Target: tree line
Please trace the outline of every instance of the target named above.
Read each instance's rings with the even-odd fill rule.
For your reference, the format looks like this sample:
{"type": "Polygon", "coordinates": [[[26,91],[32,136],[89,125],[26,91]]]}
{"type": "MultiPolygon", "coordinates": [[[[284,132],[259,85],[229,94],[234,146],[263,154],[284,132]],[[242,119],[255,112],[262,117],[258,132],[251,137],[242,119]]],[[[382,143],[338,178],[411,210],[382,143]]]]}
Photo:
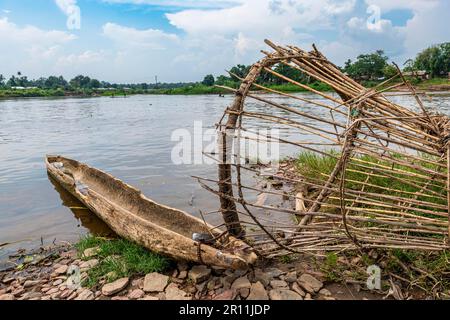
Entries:
{"type": "MultiPolygon", "coordinates": [[[[172,89],[200,85],[206,86],[221,85],[236,87],[241,79],[247,75],[251,66],[239,64],[231,68],[228,75],[221,75],[216,78],[210,74],[204,77],[203,81],[199,83],[153,83],[119,84],[102,81],[83,75],[79,75],[68,81],[63,76],[51,76],[32,80],[20,72],[7,79],[0,73],[0,88],[7,89],[17,87],[23,87],[27,88],[34,87],[41,89],[80,90],[93,90],[104,88],[121,90],[126,89],[139,90],[162,89],[172,89]]],[[[389,59],[381,49],[372,53],[359,55],[355,61],[347,60],[341,70],[358,81],[376,81],[391,77],[397,73],[396,68],[388,63],[389,59]]],[[[418,54],[415,59],[408,59],[403,66],[403,71],[415,71],[422,70],[427,72],[430,77],[446,77],[450,71],[450,41],[429,47],[418,54]]],[[[284,64],[277,64],[273,70],[282,75],[301,83],[309,84],[317,82],[300,71],[284,64]]],[[[282,85],[287,82],[269,72],[263,71],[257,79],[258,83],[269,85],[282,85]]]]}

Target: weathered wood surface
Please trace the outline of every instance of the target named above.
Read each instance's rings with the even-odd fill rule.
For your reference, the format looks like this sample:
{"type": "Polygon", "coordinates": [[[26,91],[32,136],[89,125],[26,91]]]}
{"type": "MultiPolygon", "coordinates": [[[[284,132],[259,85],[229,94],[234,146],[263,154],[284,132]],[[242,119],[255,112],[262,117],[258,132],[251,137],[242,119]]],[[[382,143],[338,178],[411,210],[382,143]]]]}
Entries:
{"type": "MultiPolygon", "coordinates": [[[[191,239],[193,233],[209,233],[212,227],[200,220],[182,211],[159,204],[147,198],[138,190],[106,173],[73,160],[58,156],[47,156],[46,161],[47,171],[62,186],[84,204],[120,236],[135,242],[155,252],[170,256],[174,258],[227,268],[238,269],[244,268],[254,263],[256,259],[256,255],[248,245],[242,241],[230,236],[221,238],[217,243],[227,249],[222,250],[206,244],[200,244],[201,253],[199,258],[199,243],[191,239]],[[59,168],[53,163],[62,163],[63,167],[59,168]],[[80,184],[87,187],[84,191],[80,184]]],[[[220,233],[216,230],[211,233],[217,237],[220,233]]]]}

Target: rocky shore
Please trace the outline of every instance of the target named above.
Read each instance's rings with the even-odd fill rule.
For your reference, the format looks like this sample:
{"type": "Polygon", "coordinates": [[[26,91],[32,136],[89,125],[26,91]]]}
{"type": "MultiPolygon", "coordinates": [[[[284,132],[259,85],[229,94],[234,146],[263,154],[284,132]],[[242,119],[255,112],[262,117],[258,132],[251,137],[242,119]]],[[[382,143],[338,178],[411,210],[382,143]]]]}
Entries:
{"type": "Polygon", "coordinates": [[[350,292],[347,287],[334,284],[327,284],[322,273],[314,270],[305,262],[269,264],[256,266],[252,269],[235,271],[201,265],[192,265],[185,263],[179,263],[163,274],[154,272],[144,275],[137,275],[123,278],[107,283],[106,277],[93,287],[88,288],[80,285],[90,269],[95,267],[99,262],[96,248],[86,249],[81,256],[73,246],[60,247],[58,254],[27,264],[20,268],[0,273],[0,300],[270,300],[300,300],[375,299],[382,297],[368,292],[350,292]]]}

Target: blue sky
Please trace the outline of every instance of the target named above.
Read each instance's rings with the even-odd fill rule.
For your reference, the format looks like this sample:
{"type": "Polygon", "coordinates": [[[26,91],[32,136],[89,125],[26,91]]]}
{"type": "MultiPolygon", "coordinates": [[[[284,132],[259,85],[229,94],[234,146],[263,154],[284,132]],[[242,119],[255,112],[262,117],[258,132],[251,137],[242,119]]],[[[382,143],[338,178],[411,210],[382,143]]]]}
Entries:
{"type": "Polygon", "coordinates": [[[0,0],[0,74],[7,76],[19,71],[33,78],[55,74],[70,78],[78,74],[84,74],[104,80],[115,82],[151,82],[156,74],[163,81],[171,82],[201,80],[204,75],[210,73],[217,75],[236,63],[250,64],[261,57],[260,50],[265,48],[263,40],[269,38],[282,44],[293,44],[309,49],[313,42],[333,61],[339,64],[362,53],[383,49],[395,61],[401,63],[427,46],[449,40],[448,23],[450,16],[450,1],[444,0],[183,0],[0,0]],[[70,27],[66,22],[76,16],[77,9],[80,14],[80,27],[70,27]]]}

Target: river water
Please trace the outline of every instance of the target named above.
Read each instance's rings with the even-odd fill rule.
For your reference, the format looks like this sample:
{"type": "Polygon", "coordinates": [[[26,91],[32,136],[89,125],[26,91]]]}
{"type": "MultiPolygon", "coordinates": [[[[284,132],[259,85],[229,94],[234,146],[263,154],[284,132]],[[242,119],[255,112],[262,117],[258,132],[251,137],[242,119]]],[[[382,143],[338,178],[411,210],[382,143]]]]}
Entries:
{"type": "MultiPolygon", "coordinates": [[[[218,209],[218,199],[200,187],[192,175],[216,178],[216,166],[204,164],[176,165],[171,161],[171,152],[177,142],[170,139],[176,129],[186,129],[193,134],[194,122],[201,121],[204,129],[212,128],[234,97],[200,96],[152,96],[148,95],[123,98],[77,98],[0,100],[0,244],[13,241],[18,243],[0,249],[0,258],[18,247],[29,247],[41,242],[48,243],[54,241],[74,241],[87,232],[99,234],[109,234],[109,229],[87,210],[79,209],[80,204],[72,197],[50,181],[45,170],[44,159],[45,154],[59,154],[81,161],[105,171],[142,190],[145,195],[158,202],[181,209],[198,216],[200,209],[205,212],[218,209]]],[[[436,95],[429,104],[439,108],[441,112],[450,113],[449,95],[436,95]]],[[[406,105],[414,102],[411,97],[395,97],[399,102],[406,105]]],[[[303,110],[312,113],[318,113],[317,107],[305,105],[303,110]]],[[[320,96],[300,93],[314,100],[323,100],[320,96]]],[[[289,135],[295,132],[283,132],[289,135]]],[[[254,105],[255,110],[261,106],[254,105]]]]}

